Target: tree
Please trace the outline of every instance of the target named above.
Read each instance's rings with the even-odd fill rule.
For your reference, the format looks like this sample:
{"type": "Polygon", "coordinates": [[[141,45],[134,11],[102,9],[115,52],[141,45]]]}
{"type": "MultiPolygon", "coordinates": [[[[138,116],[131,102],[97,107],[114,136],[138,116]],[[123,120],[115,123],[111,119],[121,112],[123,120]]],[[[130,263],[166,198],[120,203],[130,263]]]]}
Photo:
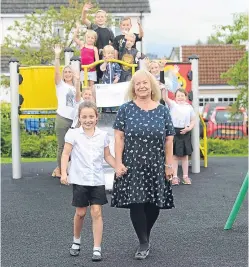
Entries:
{"type": "MultiPolygon", "coordinates": [[[[7,29],[8,33],[4,40],[3,45],[1,48],[3,55],[17,58],[20,61],[21,65],[25,65],[30,66],[30,65],[51,64],[54,57],[53,53],[53,48],[56,43],[60,43],[63,47],[74,46],[72,39],[72,32],[77,21],[80,21],[81,13],[84,3],[79,3],[79,0],[69,0],[68,6],[62,6],[58,9],[56,9],[52,6],[47,10],[37,10],[32,14],[25,15],[25,22],[14,21],[14,24],[7,29]]],[[[9,78],[2,75],[0,84],[5,87],[9,87],[9,78]]],[[[96,6],[89,11],[89,15],[94,13],[99,9],[96,0],[90,1],[96,6]]],[[[111,16],[109,16],[107,21],[110,26],[112,20],[111,16]]],[[[75,55],[79,55],[79,50],[75,49],[75,55]]],[[[93,16],[89,16],[89,20],[93,20],[93,16]]],[[[84,38],[83,31],[80,36],[84,38]]],[[[87,0],[82,1],[87,3],[87,0]]]]}
{"type": "MultiPolygon", "coordinates": [[[[25,21],[23,22],[15,21],[13,26],[8,27],[8,35],[5,37],[2,49],[2,53],[9,56],[15,57],[20,61],[22,65],[33,65],[51,63],[53,56],[53,48],[54,44],[59,43],[64,47],[72,44],[72,31],[75,26],[76,22],[80,20],[83,3],[81,4],[74,0],[75,1],[69,1],[69,5],[66,7],[62,5],[58,11],[52,6],[47,10],[37,10],[32,14],[25,15],[25,21]],[[56,28],[61,30],[56,31],[56,28]]],[[[89,12],[92,13],[96,11],[97,7],[89,12]]]]}
{"type": "Polygon", "coordinates": [[[196,45],[202,45],[204,43],[200,40],[202,39],[198,39],[196,43],[196,45]]]}
{"type": "Polygon", "coordinates": [[[207,42],[206,43],[211,45],[220,44],[225,44],[224,41],[220,40],[215,36],[214,35],[210,35],[209,37],[208,35],[207,42]]]}
{"type": "MultiPolygon", "coordinates": [[[[216,32],[213,36],[218,40],[224,43],[229,44],[234,44],[238,49],[242,49],[248,42],[248,14],[240,13],[236,13],[238,14],[234,14],[233,23],[232,25],[216,26],[216,32]]],[[[235,106],[238,110],[239,107],[248,107],[248,46],[247,50],[242,58],[232,67],[225,73],[222,74],[221,77],[227,80],[228,84],[234,86],[240,90],[235,106]]]]}

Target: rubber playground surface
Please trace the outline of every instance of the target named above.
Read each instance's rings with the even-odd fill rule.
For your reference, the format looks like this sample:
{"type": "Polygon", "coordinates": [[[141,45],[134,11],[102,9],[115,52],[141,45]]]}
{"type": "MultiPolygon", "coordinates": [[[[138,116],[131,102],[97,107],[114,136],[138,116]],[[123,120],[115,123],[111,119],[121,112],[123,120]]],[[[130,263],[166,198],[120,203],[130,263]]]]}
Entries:
{"type": "Polygon", "coordinates": [[[191,174],[193,182],[192,186],[181,185],[173,188],[176,208],[170,211],[162,211],[152,233],[151,242],[152,248],[149,257],[143,261],[135,261],[133,257],[137,244],[135,234],[130,222],[128,210],[111,208],[108,203],[103,209],[104,223],[104,232],[102,249],[104,258],[102,262],[96,263],[91,263],[92,244],[91,221],[88,214],[82,234],[82,249],[79,257],[74,258],[69,255],[69,247],[72,241],[72,220],[74,213],[74,209],[71,205],[72,192],[70,186],[62,186],[56,178],[49,177],[55,163],[51,162],[47,163],[22,163],[23,179],[13,180],[11,176],[11,164],[2,164],[2,267],[13,267],[58,266],[62,267],[81,266],[89,267],[93,266],[110,267],[140,266],[147,267],[155,266],[160,267],[242,267],[247,266],[248,251],[247,246],[248,227],[247,200],[245,200],[234,224],[232,230],[223,230],[226,221],[247,171],[247,158],[210,158],[208,169],[201,168],[201,174],[191,174]]]}

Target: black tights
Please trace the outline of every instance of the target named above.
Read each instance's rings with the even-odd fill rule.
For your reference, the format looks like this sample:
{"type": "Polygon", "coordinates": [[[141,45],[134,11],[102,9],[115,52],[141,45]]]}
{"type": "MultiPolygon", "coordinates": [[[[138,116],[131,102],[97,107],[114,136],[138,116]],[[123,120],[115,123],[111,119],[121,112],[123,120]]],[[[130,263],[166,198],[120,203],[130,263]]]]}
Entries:
{"type": "Polygon", "coordinates": [[[140,244],[148,244],[151,230],[158,217],[159,213],[159,209],[155,204],[149,203],[140,203],[136,204],[131,204],[130,207],[130,217],[134,228],[139,240],[140,244]]]}

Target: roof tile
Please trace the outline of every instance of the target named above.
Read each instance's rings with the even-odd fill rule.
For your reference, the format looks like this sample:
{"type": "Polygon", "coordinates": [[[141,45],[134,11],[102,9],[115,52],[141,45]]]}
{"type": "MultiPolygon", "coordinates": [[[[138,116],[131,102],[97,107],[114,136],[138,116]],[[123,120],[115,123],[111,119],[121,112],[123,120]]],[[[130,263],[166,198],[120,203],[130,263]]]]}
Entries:
{"type": "Polygon", "coordinates": [[[225,72],[237,62],[245,54],[246,48],[242,45],[239,49],[233,45],[197,45],[193,46],[182,46],[182,61],[188,61],[188,57],[194,54],[199,55],[199,85],[220,85],[227,84],[225,80],[220,78],[221,74],[225,72]]]}
{"type": "MultiPolygon", "coordinates": [[[[67,6],[69,1],[67,0],[42,0],[44,1],[36,0],[1,0],[1,14],[27,14],[31,13],[36,9],[46,9],[50,6],[54,6],[56,9],[63,5],[67,6]]],[[[151,12],[149,0],[135,0],[137,1],[131,0],[100,0],[98,1],[100,8],[105,10],[109,13],[141,13],[139,12],[149,13],[151,12]]]]}

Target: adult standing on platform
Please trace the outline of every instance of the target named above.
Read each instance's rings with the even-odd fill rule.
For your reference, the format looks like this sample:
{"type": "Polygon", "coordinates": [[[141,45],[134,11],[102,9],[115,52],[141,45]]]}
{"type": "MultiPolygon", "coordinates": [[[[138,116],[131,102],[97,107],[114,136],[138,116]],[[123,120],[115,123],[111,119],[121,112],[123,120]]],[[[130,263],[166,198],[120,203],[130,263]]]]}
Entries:
{"type": "Polygon", "coordinates": [[[144,259],[148,256],[150,247],[149,240],[151,230],[158,217],[160,209],[170,209],[174,207],[172,191],[170,181],[173,176],[173,170],[172,166],[173,158],[173,137],[175,133],[168,108],[158,103],[161,97],[159,85],[151,73],[144,70],[139,70],[133,75],[128,92],[128,98],[130,101],[122,105],[119,110],[114,124],[115,134],[115,142],[116,178],[114,182],[111,206],[121,208],[129,208],[131,220],[140,244],[135,254],[135,259],[144,259]]]}
{"type": "Polygon", "coordinates": [[[74,110],[76,103],[75,99],[76,91],[76,87],[80,85],[79,75],[75,75],[70,65],[64,67],[61,77],[60,68],[60,55],[62,50],[60,45],[55,45],[54,51],[55,53],[55,75],[56,93],[58,104],[57,113],[55,122],[55,126],[58,145],[57,148],[57,162],[58,166],[53,172],[52,176],[60,178],[61,174],[61,156],[64,146],[64,137],[68,130],[71,126],[73,122],[74,116],[74,110]]]}

